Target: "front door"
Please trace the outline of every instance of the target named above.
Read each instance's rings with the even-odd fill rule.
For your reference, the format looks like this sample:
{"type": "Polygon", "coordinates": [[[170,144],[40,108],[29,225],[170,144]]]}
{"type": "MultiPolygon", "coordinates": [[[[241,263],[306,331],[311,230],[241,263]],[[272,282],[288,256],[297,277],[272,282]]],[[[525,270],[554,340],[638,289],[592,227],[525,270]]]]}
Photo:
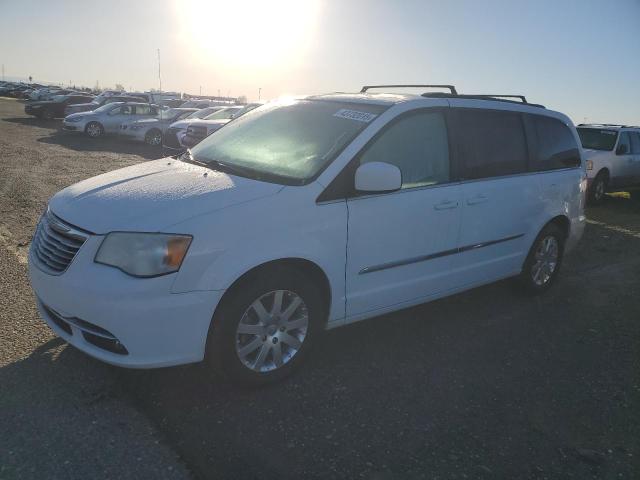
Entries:
{"type": "Polygon", "coordinates": [[[619,135],[619,139],[615,151],[615,157],[613,160],[612,171],[612,177],[610,183],[612,187],[622,187],[634,184],[635,167],[634,156],[632,152],[631,138],[629,132],[621,132],[619,135]]]}
{"type": "Polygon", "coordinates": [[[386,308],[418,303],[429,296],[451,288],[451,263],[456,247],[461,212],[459,184],[451,182],[447,126],[443,110],[424,109],[402,115],[382,130],[355,160],[361,164],[367,162],[385,162],[398,166],[402,174],[402,188],[396,192],[352,197],[347,201],[348,213],[347,279],[347,321],[374,314],[386,308]]]}

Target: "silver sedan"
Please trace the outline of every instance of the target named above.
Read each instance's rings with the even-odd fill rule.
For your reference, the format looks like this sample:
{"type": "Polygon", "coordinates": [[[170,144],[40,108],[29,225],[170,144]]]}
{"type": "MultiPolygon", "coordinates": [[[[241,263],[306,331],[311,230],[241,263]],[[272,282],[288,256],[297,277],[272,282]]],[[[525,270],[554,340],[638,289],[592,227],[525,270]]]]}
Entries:
{"type": "Polygon", "coordinates": [[[120,129],[120,125],[128,121],[144,119],[150,119],[158,117],[160,110],[158,106],[145,103],[129,102],[124,103],[113,103],[105,105],[93,111],[72,114],[64,118],[63,125],[63,130],[84,133],[93,138],[99,137],[106,134],[114,134],[118,133],[120,129]]]}

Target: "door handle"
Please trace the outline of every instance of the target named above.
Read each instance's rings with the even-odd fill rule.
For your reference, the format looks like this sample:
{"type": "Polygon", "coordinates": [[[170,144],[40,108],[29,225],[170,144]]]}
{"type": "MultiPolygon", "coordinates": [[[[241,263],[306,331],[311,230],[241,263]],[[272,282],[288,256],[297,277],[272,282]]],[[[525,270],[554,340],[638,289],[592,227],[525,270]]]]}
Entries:
{"type": "Polygon", "coordinates": [[[471,198],[468,198],[466,201],[468,205],[474,205],[482,203],[488,201],[488,197],[483,194],[479,194],[471,198]]]}
{"type": "Polygon", "coordinates": [[[434,209],[438,210],[453,209],[458,207],[458,202],[456,201],[449,201],[447,200],[435,205],[434,204],[434,209]]]}

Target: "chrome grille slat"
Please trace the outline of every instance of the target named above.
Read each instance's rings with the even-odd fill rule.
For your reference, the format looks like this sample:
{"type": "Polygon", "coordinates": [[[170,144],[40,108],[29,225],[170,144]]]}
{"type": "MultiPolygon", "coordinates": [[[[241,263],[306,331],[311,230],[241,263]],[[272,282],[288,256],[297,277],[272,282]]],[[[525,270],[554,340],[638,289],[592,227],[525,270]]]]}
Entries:
{"type": "Polygon", "coordinates": [[[38,260],[39,266],[48,273],[55,274],[61,274],[66,270],[75,257],[78,251],[87,239],[88,235],[67,224],[48,210],[42,217],[39,223],[34,236],[32,244],[32,250],[34,257],[38,260]]]}

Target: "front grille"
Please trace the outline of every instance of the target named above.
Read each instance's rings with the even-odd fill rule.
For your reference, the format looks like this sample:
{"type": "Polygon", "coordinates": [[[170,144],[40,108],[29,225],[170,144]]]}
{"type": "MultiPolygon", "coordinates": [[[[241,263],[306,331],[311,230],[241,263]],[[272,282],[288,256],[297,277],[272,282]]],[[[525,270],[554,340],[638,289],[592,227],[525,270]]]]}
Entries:
{"type": "Polygon", "coordinates": [[[55,274],[60,274],[66,271],[76,254],[87,238],[87,234],[67,224],[48,210],[40,220],[33,239],[31,248],[34,256],[37,258],[39,267],[48,273],[55,274]]]}
{"type": "Polygon", "coordinates": [[[187,132],[190,136],[198,138],[203,138],[207,136],[207,127],[197,126],[192,126],[190,127],[189,127],[187,132]]]}
{"type": "Polygon", "coordinates": [[[163,137],[163,145],[169,148],[173,148],[178,149],[183,148],[178,141],[177,134],[180,130],[176,128],[169,128],[166,132],[163,137]]]}

